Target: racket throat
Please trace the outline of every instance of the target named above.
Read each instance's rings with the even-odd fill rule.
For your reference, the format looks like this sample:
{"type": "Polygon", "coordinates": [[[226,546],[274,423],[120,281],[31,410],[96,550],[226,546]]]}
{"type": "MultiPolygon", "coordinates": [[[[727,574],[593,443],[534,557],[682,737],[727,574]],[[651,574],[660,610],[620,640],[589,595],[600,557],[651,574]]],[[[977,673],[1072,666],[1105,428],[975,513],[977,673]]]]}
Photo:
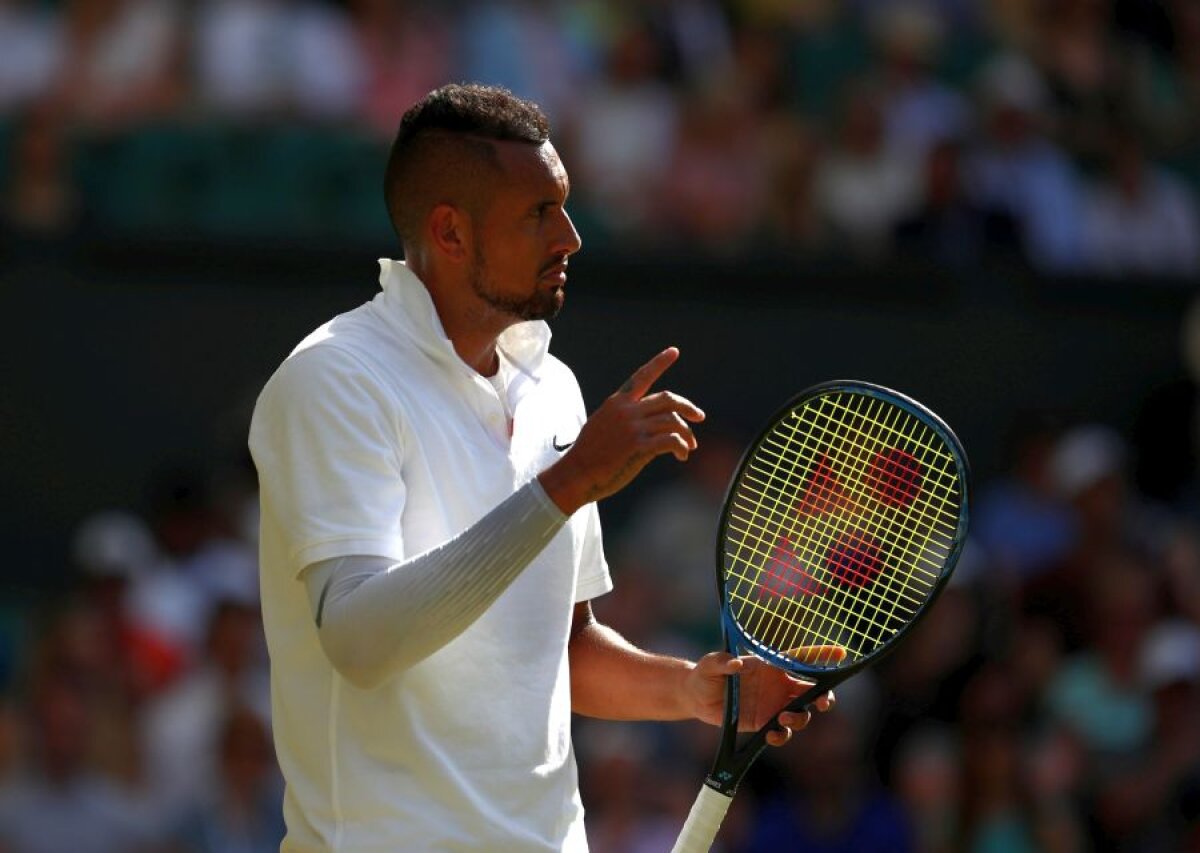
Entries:
{"type": "Polygon", "coordinates": [[[738,721],[740,716],[740,676],[733,675],[726,678],[725,690],[724,717],[721,740],[714,762],[705,782],[708,787],[731,798],[749,768],[766,746],[765,730],[756,732],[739,745],[738,721]]]}
{"type": "MultiPolygon", "coordinates": [[[[725,715],[720,746],[712,767],[705,781],[707,786],[720,793],[732,797],[741,781],[751,766],[767,746],[767,733],[782,730],[777,720],[773,720],[745,738],[740,745],[736,722],[739,718],[740,677],[735,675],[726,679],[725,715]]],[[[812,703],[825,692],[825,687],[815,684],[779,712],[813,711],[812,703]]]]}

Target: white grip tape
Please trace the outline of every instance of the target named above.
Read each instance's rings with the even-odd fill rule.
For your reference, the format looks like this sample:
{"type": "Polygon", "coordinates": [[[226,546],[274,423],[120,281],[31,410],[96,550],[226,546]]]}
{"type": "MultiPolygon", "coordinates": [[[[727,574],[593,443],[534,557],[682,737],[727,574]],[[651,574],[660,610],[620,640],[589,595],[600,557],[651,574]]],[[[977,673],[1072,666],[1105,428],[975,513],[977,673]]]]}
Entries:
{"type": "Polygon", "coordinates": [[[728,809],[732,801],[732,797],[721,793],[704,784],[694,803],[677,841],[671,853],[708,853],[728,809]]]}

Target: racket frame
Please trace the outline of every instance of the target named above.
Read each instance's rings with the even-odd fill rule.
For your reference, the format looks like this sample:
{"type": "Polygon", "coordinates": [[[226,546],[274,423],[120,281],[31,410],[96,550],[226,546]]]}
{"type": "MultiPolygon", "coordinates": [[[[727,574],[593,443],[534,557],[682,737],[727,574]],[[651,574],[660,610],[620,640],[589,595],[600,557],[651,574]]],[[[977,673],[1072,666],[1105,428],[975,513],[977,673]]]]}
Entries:
{"type": "MultiPolygon", "coordinates": [[[[727,652],[736,656],[748,652],[770,664],[813,683],[811,687],[778,713],[806,711],[815,699],[856,673],[886,657],[921,620],[950,578],[964,546],[969,519],[970,467],[962,444],[947,424],[931,410],[909,397],[884,386],[853,380],[834,380],[811,386],[794,396],[777,410],[744,452],[727,488],[718,525],[716,541],[716,572],[723,640],[727,652]],[[725,537],[732,501],[746,468],[764,441],[793,410],[810,400],[838,392],[870,396],[906,410],[932,429],[944,442],[958,466],[961,493],[958,522],[944,568],[916,612],[890,639],[872,652],[845,666],[817,666],[800,663],[765,646],[750,637],[739,627],[731,614],[726,592],[725,561],[725,537]]],[[[713,765],[704,784],[722,794],[731,797],[755,760],[765,747],[767,733],[781,728],[774,717],[739,746],[737,725],[740,707],[740,675],[733,675],[726,678],[722,737],[713,765]]]]}

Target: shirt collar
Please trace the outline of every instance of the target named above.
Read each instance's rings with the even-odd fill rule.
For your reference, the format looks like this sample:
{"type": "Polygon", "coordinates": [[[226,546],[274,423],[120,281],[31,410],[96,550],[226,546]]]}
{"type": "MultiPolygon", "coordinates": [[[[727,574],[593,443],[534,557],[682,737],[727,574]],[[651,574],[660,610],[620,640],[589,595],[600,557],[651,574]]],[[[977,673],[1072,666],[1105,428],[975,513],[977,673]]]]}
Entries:
{"type": "MultiPolygon", "coordinates": [[[[438,361],[453,360],[463,367],[467,367],[458,356],[446,334],[442,323],[427,289],[421,281],[407,266],[404,261],[381,258],[379,262],[382,303],[389,318],[397,322],[422,350],[438,361]]],[[[524,373],[534,376],[540,368],[548,351],[551,334],[550,328],[543,320],[520,322],[508,328],[498,338],[497,345],[515,366],[524,373]]]]}

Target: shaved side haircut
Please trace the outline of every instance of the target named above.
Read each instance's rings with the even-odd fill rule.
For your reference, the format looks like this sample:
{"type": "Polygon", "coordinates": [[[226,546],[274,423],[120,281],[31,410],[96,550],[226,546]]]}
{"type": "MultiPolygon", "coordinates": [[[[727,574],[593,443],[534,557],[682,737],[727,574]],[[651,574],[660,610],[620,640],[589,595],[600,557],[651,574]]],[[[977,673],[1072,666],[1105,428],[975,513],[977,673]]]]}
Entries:
{"type": "Polygon", "coordinates": [[[476,84],[450,84],[434,90],[405,113],[392,146],[384,182],[384,193],[392,225],[406,250],[418,244],[427,213],[442,202],[466,210],[474,220],[484,215],[490,202],[492,185],[503,172],[493,141],[521,142],[537,146],[549,139],[550,122],[535,103],[518,98],[506,89],[476,84]]]}

